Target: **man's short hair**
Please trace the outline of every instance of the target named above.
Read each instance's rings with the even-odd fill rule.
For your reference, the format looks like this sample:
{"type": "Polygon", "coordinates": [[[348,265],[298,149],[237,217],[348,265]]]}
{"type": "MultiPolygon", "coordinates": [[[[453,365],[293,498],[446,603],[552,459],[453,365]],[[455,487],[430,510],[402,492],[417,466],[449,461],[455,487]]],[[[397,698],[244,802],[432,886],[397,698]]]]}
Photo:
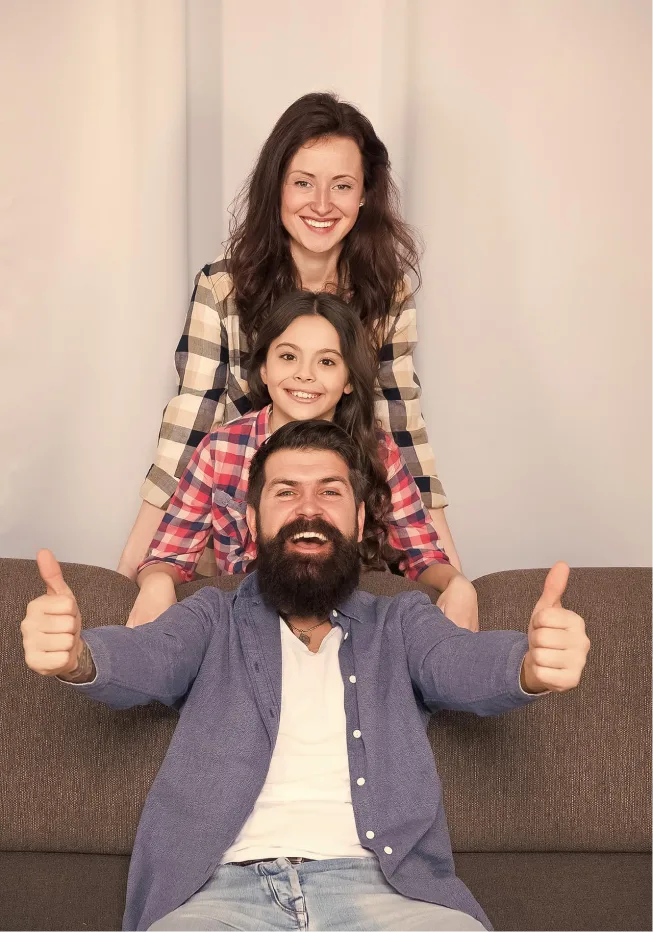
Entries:
{"type": "Polygon", "coordinates": [[[265,481],[265,464],[270,455],[281,450],[323,450],[333,452],[340,456],[348,467],[350,483],[352,487],[356,506],[365,500],[367,484],[361,462],[361,451],[351,437],[341,427],[330,421],[313,419],[305,421],[295,421],[285,424],[271,435],[256,451],[250,465],[247,495],[247,503],[258,510],[265,481]]]}

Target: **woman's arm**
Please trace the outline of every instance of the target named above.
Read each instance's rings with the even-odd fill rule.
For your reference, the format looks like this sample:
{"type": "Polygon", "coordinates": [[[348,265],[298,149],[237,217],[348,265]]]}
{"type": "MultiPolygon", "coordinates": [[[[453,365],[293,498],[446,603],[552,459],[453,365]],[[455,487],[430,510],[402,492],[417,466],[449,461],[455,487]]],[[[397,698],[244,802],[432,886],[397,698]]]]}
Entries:
{"type": "Polygon", "coordinates": [[[143,500],[137,517],[121,555],[117,570],[132,580],[136,579],[139,565],[145,557],[153,537],[163,518],[165,511],[143,500]]]}
{"type": "Polygon", "coordinates": [[[225,322],[231,279],[224,271],[224,264],[220,260],[200,271],[196,278],[183,333],[176,350],[175,361],[179,379],[179,392],[169,403],[164,411],[155,460],[140,491],[143,502],[120,559],[118,570],[133,579],[177,486],[178,478],[186,467],[198,443],[214,424],[223,422],[227,403],[226,394],[230,356],[225,322]]]}
{"type": "MultiPolygon", "coordinates": [[[[414,479],[426,508],[439,511],[448,503],[436,471],[435,460],[421,412],[421,387],[414,368],[413,354],[417,341],[416,312],[413,296],[409,294],[400,309],[396,308],[379,354],[379,363],[376,413],[384,429],[391,432],[404,460],[414,479]]],[[[443,543],[448,543],[447,553],[456,551],[443,514],[437,524],[442,526],[443,543]]],[[[410,285],[406,279],[406,289],[410,285]]]]}

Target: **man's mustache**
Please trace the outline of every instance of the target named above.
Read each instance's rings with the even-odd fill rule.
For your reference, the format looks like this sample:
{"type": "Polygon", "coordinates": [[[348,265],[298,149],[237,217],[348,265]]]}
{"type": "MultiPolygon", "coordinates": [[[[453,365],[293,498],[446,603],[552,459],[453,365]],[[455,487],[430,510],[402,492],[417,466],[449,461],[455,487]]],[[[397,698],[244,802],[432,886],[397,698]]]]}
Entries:
{"type": "Polygon", "coordinates": [[[329,542],[336,543],[343,536],[339,530],[321,518],[310,519],[302,518],[298,518],[284,526],[280,529],[276,538],[279,543],[284,544],[296,535],[300,533],[312,532],[322,534],[329,542]]]}

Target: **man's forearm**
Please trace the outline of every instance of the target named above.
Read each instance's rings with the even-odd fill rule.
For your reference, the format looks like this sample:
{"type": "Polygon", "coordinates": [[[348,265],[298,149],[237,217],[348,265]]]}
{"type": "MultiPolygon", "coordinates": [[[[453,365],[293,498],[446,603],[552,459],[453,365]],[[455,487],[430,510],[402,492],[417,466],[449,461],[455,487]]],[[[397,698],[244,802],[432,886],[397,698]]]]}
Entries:
{"type": "Polygon", "coordinates": [[[72,671],[66,674],[62,674],[58,678],[66,682],[77,684],[83,684],[91,682],[96,678],[96,669],[91,652],[86,642],[82,639],[76,668],[72,671]]]}

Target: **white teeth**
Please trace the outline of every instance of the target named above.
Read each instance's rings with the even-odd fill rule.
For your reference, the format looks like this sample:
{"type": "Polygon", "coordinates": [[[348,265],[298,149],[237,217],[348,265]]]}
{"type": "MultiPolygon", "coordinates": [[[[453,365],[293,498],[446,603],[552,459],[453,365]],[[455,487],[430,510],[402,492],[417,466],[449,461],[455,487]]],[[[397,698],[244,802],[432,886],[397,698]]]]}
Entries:
{"type": "Polygon", "coordinates": [[[328,542],[328,538],[322,534],[315,532],[308,531],[306,532],[301,532],[293,536],[292,540],[295,541],[306,538],[315,539],[319,540],[322,542],[328,542]]]}
{"type": "Polygon", "coordinates": [[[315,393],[310,393],[298,391],[291,391],[290,393],[295,397],[305,399],[314,399],[320,396],[315,393]]]}
{"type": "Polygon", "coordinates": [[[335,224],[336,220],[324,221],[318,221],[311,219],[307,218],[303,218],[308,225],[318,228],[323,228],[331,226],[335,224]]]}

